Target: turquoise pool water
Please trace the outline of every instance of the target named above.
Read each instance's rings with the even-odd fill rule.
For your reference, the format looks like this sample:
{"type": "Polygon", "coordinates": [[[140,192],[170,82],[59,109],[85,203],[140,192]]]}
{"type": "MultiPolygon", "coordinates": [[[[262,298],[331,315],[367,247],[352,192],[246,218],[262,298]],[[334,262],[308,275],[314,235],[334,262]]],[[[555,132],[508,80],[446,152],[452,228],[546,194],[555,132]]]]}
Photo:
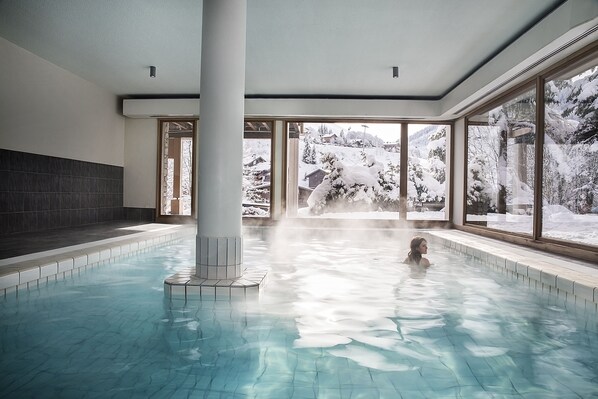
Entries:
{"type": "Polygon", "coordinates": [[[269,264],[268,283],[259,301],[170,302],[164,299],[163,279],[194,263],[194,238],[114,263],[83,271],[79,276],[49,283],[16,298],[0,299],[0,398],[447,398],[598,398],[598,340],[596,316],[529,287],[493,272],[464,257],[430,243],[430,257],[434,264],[427,272],[402,265],[406,242],[364,232],[350,237],[331,232],[332,239],[317,235],[278,234],[273,238],[245,235],[245,266],[269,264]]]}

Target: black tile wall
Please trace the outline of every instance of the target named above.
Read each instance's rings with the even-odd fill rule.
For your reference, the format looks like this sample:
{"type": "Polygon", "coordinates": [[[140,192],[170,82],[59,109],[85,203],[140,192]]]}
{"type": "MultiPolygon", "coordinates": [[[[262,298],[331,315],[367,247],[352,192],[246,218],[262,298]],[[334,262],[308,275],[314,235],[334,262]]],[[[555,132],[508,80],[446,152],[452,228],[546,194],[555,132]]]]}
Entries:
{"type": "Polygon", "coordinates": [[[123,168],[116,166],[0,149],[0,235],[38,231],[61,227],[70,227],[126,219],[126,214],[123,205],[123,168]]]}
{"type": "Polygon", "coordinates": [[[128,221],[143,222],[148,222],[148,223],[156,221],[156,208],[140,208],[124,207],[124,219],[128,221]]]}

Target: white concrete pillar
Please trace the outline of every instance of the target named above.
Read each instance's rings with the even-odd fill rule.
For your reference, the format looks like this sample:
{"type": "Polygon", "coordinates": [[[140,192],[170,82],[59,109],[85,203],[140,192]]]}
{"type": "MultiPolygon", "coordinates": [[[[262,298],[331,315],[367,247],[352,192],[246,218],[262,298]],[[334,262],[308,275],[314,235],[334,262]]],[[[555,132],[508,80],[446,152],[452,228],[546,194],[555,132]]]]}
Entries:
{"type": "Polygon", "coordinates": [[[196,276],[208,279],[230,279],[240,277],[242,272],[242,169],[245,75],[246,22],[247,6],[246,0],[203,0],[199,133],[198,146],[198,225],[196,241],[196,276]]]}

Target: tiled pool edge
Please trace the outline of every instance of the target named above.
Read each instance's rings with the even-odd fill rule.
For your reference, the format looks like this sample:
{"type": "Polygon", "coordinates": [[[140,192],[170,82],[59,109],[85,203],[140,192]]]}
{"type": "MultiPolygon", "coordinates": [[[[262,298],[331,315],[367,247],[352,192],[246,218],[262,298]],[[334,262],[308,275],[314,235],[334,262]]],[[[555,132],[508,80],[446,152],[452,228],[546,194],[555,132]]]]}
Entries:
{"type": "Polygon", "coordinates": [[[568,261],[524,249],[525,253],[517,253],[514,245],[503,243],[497,240],[482,238],[478,236],[456,230],[450,230],[436,231],[430,230],[426,232],[441,242],[444,247],[472,257],[479,261],[483,264],[519,280],[523,283],[538,289],[545,290],[561,299],[564,303],[571,302],[598,313],[598,269],[582,262],[568,261]]]}
{"type": "MultiPolygon", "coordinates": [[[[547,290],[565,302],[583,303],[586,308],[598,312],[598,267],[584,266],[577,262],[569,262],[527,250],[514,250],[515,246],[456,230],[426,230],[428,234],[441,242],[443,246],[472,257],[500,272],[506,273],[537,289],[547,290]]],[[[70,250],[66,249],[61,253],[0,265],[0,296],[5,298],[9,295],[18,295],[19,291],[35,289],[41,284],[69,277],[89,267],[94,267],[147,251],[157,247],[193,234],[194,230],[189,226],[179,226],[162,230],[143,232],[104,241],[112,241],[91,243],[83,249],[70,250]]],[[[215,299],[253,297],[261,293],[267,281],[265,269],[246,269],[241,278],[232,280],[208,280],[196,278],[193,267],[167,278],[164,282],[165,297],[171,299],[215,299]]]]}
{"type": "Polygon", "coordinates": [[[41,284],[71,277],[83,270],[114,262],[124,258],[145,252],[188,236],[195,231],[191,227],[183,225],[155,231],[142,232],[117,238],[90,243],[83,248],[72,250],[65,249],[62,253],[49,255],[18,257],[15,262],[6,264],[0,266],[0,298],[6,298],[10,295],[18,296],[20,291],[27,291],[31,289],[37,289],[41,284]],[[17,260],[21,258],[31,258],[27,260],[17,260]]]}

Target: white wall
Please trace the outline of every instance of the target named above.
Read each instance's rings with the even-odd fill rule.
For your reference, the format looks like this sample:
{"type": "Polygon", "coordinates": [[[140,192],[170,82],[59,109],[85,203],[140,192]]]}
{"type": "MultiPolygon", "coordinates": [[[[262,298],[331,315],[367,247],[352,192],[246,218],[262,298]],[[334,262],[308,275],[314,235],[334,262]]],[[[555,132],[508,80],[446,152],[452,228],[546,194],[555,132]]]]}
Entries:
{"type": "Polygon", "coordinates": [[[133,119],[127,118],[125,125],[126,132],[124,146],[125,157],[124,180],[124,206],[138,208],[156,208],[158,140],[158,123],[156,119],[133,119]]]}
{"type": "Polygon", "coordinates": [[[95,85],[15,45],[0,37],[0,148],[25,152],[120,166],[124,166],[124,139],[125,119],[118,113],[118,100],[116,96],[107,92],[95,85]]]}

